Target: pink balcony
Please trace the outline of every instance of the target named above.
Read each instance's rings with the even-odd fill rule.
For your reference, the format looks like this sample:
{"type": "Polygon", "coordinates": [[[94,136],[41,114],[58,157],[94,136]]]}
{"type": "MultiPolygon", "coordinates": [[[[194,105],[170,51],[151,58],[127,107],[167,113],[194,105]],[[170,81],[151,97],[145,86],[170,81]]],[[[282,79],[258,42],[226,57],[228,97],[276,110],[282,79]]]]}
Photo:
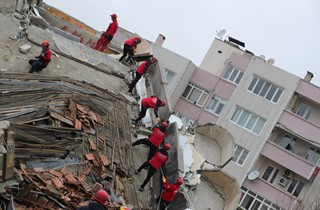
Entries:
{"type": "Polygon", "coordinates": [[[282,190],[277,188],[271,184],[259,178],[256,179],[252,181],[246,179],[243,184],[243,186],[253,191],[268,200],[280,207],[284,209],[290,209],[290,208],[295,202],[296,201],[300,202],[298,199],[282,190]]]}
{"type": "Polygon", "coordinates": [[[310,179],[315,168],[315,166],[314,165],[310,163],[302,157],[301,157],[296,154],[290,152],[276,144],[272,142],[268,141],[267,141],[264,146],[260,154],[275,162],[290,170],[299,175],[309,180],[310,179]]]}
{"type": "Polygon", "coordinates": [[[280,117],[278,121],[278,122],[284,126],[288,129],[305,138],[315,142],[320,143],[320,138],[319,140],[320,132],[320,127],[302,118],[294,113],[291,112],[287,110],[285,110],[280,117]]]}
{"type": "Polygon", "coordinates": [[[302,95],[319,104],[320,104],[320,87],[317,86],[307,82],[303,80],[301,80],[296,90],[296,92],[302,95]]]}

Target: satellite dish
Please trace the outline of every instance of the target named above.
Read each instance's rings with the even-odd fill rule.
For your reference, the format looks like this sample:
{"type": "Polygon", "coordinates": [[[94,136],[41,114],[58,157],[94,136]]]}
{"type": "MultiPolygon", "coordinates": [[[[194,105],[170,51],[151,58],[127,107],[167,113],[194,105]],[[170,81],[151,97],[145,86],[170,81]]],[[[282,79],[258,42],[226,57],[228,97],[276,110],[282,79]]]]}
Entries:
{"type": "Polygon", "coordinates": [[[262,59],[265,60],[265,56],[264,55],[261,55],[258,57],[262,59]]]}
{"type": "Polygon", "coordinates": [[[259,171],[255,170],[250,172],[249,173],[247,177],[249,181],[250,179],[252,181],[256,179],[259,175],[259,171]]]}
{"type": "Polygon", "coordinates": [[[224,34],[225,36],[226,30],[227,29],[223,29],[217,32],[217,36],[220,37],[220,40],[224,34]]]}
{"type": "Polygon", "coordinates": [[[275,59],[271,58],[269,59],[268,59],[267,63],[268,63],[272,65],[275,63],[275,59]]]}

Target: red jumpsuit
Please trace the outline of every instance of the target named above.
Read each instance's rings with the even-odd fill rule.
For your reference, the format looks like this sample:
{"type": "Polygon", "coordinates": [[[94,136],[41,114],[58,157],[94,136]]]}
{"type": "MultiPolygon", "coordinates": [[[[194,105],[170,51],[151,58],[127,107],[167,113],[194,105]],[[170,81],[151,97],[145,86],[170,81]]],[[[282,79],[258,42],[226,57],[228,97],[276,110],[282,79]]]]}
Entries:
{"type": "Polygon", "coordinates": [[[175,183],[173,184],[169,184],[166,180],[164,183],[163,181],[164,192],[162,194],[159,209],[161,210],[165,210],[174,199],[174,198],[178,191],[179,187],[180,186],[175,183]]]}
{"type": "Polygon", "coordinates": [[[113,38],[118,29],[118,23],[116,19],[111,23],[110,23],[108,27],[105,32],[105,33],[102,34],[96,45],[94,49],[98,50],[101,47],[100,51],[103,53],[108,44],[113,38]]]}

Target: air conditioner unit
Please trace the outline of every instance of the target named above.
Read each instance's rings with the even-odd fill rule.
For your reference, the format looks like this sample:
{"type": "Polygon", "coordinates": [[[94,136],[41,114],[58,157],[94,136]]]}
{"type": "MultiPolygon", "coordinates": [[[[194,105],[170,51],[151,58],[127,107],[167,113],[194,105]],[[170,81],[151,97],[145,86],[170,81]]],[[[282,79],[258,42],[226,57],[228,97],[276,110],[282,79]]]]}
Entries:
{"type": "Polygon", "coordinates": [[[284,172],[283,176],[284,176],[289,179],[292,179],[294,174],[293,172],[288,169],[284,172]]]}
{"type": "Polygon", "coordinates": [[[279,185],[283,186],[283,187],[287,185],[289,181],[288,178],[284,177],[282,177],[280,178],[278,184],[279,182],[279,185]]]}

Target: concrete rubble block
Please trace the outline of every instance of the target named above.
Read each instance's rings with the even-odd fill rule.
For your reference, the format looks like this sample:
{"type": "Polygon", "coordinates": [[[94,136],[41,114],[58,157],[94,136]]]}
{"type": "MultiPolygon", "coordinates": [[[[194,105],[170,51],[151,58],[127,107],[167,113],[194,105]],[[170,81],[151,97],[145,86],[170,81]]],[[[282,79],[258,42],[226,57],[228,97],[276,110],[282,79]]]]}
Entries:
{"type": "Polygon", "coordinates": [[[21,53],[25,54],[29,52],[32,46],[28,44],[25,44],[21,46],[20,45],[19,49],[21,53]]]}

